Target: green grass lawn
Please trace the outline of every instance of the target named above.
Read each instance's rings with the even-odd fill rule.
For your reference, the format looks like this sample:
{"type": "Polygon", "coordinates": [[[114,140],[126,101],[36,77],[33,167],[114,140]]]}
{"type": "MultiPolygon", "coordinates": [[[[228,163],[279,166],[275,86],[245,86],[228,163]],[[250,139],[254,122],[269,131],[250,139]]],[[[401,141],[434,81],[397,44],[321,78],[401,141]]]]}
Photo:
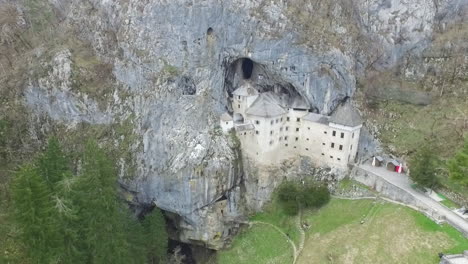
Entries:
{"type": "MultiPolygon", "coordinates": [[[[438,252],[459,253],[468,248],[468,239],[464,238],[458,231],[447,225],[438,225],[422,214],[409,208],[380,200],[352,200],[332,199],[327,205],[318,210],[304,211],[302,221],[307,221],[310,227],[306,232],[306,241],[302,252],[298,259],[298,264],[319,263],[425,263],[438,263],[438,252]]],[[[219,252],[218,259],[218,264],[241,263],[292,263],[292,249],[284,237],[271,227],[260,225],[255,225],[251,228],[246,230],[235,238],[231,249],[219,252]]],[[[276,225],[283,230],[288,230],[292,235],[294,227],[294,217],[285,216],[277,205],[272,204],[264,212],[253,217],[254,220],[265,221],[276,225]]]]}
{"type": "Polygon", "coordinates": [[[461,235],[458,231],[447,225],[438,225],[422,214],[409,208],[382,201],[362,200],[351,201],[334,199],[329,205],[307,216],[307,220],[312,226],[309,232],[303,254],[298,258],[298,263],[438,263],[438,252],[459,253],[468,248],[468,240],[461,235]],[[365,221],[361,225],[361,220],[365,221]]]}
{"type": "Polygon", "coordinates": [[[252,217],[250,221],[260,221],[270,223],[276,226],[281,229],[284,233],[288,234],[291,239],[296,243],[298,243],[300,235],[296,227],[294,217],[289,216],[284,212],[283,208],[280,204],[276,202],[272,202],[265,207],[264,212],[259,213],[252,217]]]}
{"type": "Polygon", "coordinates": [[[456,203],[453,201],[449,199],[445,196],[441,194],[437,193],[439,194],[437,194],[440,198],[445,199],[439,203],[441,203],[447,207],[451,209],[457,209],[461,207],[456,203]]]}
{"type": "Polygon", "coordinates": [[[281,264],[288,263],[292,263],[293,259],[293,248],[283,235],[270,226],[257,224],[259,225],[254,225],[237,236],[234,240],[231,249],[226,250],[219,253],[217,263],[228,264],[247,264],[276,263],[281,264]]]}

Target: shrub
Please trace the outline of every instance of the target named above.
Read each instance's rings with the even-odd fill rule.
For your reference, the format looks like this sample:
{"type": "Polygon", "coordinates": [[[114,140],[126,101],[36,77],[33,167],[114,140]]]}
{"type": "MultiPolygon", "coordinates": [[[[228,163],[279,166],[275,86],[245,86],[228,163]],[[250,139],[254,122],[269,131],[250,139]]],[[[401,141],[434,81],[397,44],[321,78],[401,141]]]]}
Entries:
{"type": "Polygon", "coordinates": [[[309,208],[318,208],[326,204],[330,199],[330,194],[327,187],[322,185],[311,185],[313,186],[308,186],[304,188],[303,195],[302,194],[303,199],[301,202],[302,205],[309,208]]]}
{"type": "Polygon", "coordinates": [[[420,148],[416,154],[410,161],[411,169],[410,178],[416,183],[424,187],[432,188],[437,185],[436,168],[437,158],[429,145],[425,145],[420,148]]]}
{"type": "Polygon", "coordinates": [[[298,212],[300,207],[307,208],[318,208],[326,204],[330,199],[330,194],[327,187],[325,185],[321,185],[317,183],[313,183],[305,185],[302,185],[295,182],[287,181],[289,182],[285,182],[278,187],[278,198],[281,205],[286,214],[291,215],[296,215],[298,212]]]}

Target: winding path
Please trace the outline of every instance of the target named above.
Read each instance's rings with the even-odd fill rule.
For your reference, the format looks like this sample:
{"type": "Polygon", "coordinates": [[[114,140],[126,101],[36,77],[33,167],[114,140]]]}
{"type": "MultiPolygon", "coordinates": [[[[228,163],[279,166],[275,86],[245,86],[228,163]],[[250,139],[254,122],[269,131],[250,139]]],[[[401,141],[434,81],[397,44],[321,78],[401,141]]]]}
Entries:
{"type": "Polygon", "coordinates": [[[261,221],[251,221],[250,220],[249,225],[260,224],[267,225],[273,228],[284,236],[288,241],[290,243],[293,250],[293,255],[294,261],[293,259],[293,264],[295,263],[298,255],[298,251],[295,244],[294,243],[286,233],[284,232],[278,227],[270,223],[261,221]]]}
{"type": "Polygon", "coordinates": [[[300,234],[300,238],[298,248],[296,253],[296,257],[294,260],[293,264],[295,263],[297,258],[301,253],[303,249],[305,242],[305,232],[302,227],[301,223],[302,217],[302,210],[300,209],[298,213],[298,215],[296,219],[296,226],[300,234]]]}

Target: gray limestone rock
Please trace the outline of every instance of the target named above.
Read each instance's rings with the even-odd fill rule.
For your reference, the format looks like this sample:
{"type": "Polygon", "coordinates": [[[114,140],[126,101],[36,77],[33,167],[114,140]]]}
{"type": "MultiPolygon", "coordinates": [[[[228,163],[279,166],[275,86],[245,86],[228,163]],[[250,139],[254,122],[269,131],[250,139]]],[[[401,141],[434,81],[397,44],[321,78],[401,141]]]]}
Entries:
{"type": "MultiPolygon", "coordinates": [[[[448,19],[439,19],[438,15],[447,13],[454,5],[463,5],[462,1],[396,0],[356,0],[352,6],[338,0],[324,1],[332,5],[329,21],[320,26],[344,43],[326,43],[312,35],[305,35],[291,10],[296,1],[192,0],[150,0],[70,1],[55,0],[50,1],[70,26],[76,29],[80,37],[89,41],[97,56],[112,65],[112,73],[116,79],[104,110],[100,110],[92,99],[69,89],[70,63],[66,50],[56,54],[51,63],[52,70],[45,78],[31,80],[25,92],[26,104],[32,109],[39,110],[58,122],[70,125],[80,122],[103,124],[115,122],[116,117],[134,117],[134,129],[142,148],[136,148],[137,176],[125,183],[138,193],[138,200],[143,203],[153,202],[169,214],[178,230],[178,239],[216,249],[223,247],[249,212],[257,211],[270,197],[272,191],[285,178],[296,176],[277,172],[272,177],[260,177],[259,169],[242,158],[235,139],[221,134],[217,126],[220,115],[230,107],[228,97],[235,82],[229,76],[229,69],[238,58],[248,57],[259,66],[265,79],[264,85],[281,85],[300,95],[303,101],[322,114],[330,114],[342,100],[354,96],[356,78],[363,75],[369,64],[382,69],[394,66],[407,52],[419,52],[429,44],[434,22],[448,19]],[[356,25],[358,32],[351,32],[345,27],[350,24],[356,25]],[[364,44],[373,48],[366,51],[361,49],[364,44]]],[[[313,6],[308,5],[303,8],[313,13],[313,6]]],[[[366,145],[374,145],[369,135],[366,145]]],[[[282,169],[279,163],[272,171],[282,169]]]]}

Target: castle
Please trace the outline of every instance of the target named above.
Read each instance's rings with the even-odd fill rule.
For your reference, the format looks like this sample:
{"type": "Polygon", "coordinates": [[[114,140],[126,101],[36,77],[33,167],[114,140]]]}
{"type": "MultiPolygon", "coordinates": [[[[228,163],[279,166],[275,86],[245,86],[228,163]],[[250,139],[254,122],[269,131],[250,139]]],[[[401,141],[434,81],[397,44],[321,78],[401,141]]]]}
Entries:
{"type": "Polygon", "coordinates": [[[270,92],[261,93],[248,81],[233,92],[231,102],[233,114],[225,113],[221,116],[220,124],[223,131],[227,133],[233,129],[240,141],[242,150],[249,157],[262,164],[268,165],[276,163],[286,159],[300,155],[310,157],[316,166],[335,167],[346,169],[348,164],[354,163],[357,153],[362,121],[358,112],[353,108],[349,102],[339,106],[330,117],[314,113],[305,107],[292,104],[287,101],[286,95],[270,92]]]}

